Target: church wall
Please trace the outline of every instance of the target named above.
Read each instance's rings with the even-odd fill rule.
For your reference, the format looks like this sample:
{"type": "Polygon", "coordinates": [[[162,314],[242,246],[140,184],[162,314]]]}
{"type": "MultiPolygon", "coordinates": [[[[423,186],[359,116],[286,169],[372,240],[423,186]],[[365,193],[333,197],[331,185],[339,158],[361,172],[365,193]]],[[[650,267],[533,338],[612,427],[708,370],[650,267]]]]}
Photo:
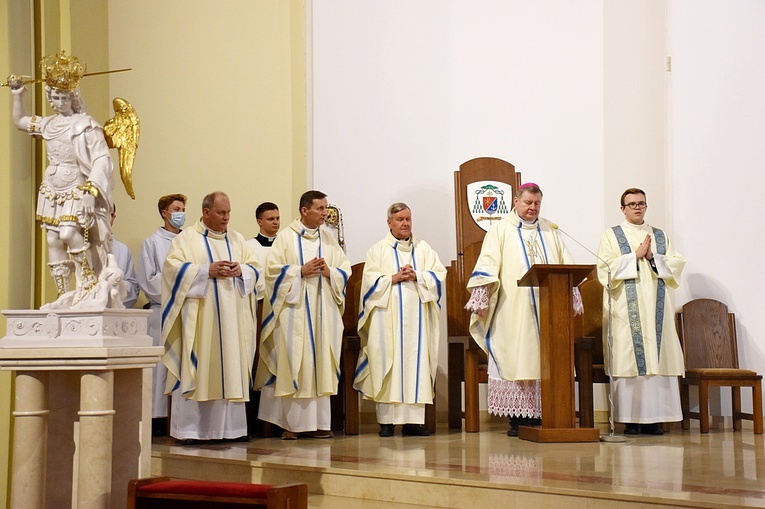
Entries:
{"type": "MultiPolygon", "coordinates": [[[[729,243],[717,250],[706,233],[721,231],[757,252],[761,242],[752,231],[750,218],[762,217],[756,194],[762,186],[763,157],[756,138],[762,131],[762,33],[755,28],[764,18],[762,2],[678,1],[501,2],[471,3],[456,0],[399,4],[344,1],[313,4],[313,179],[344,212],[350,261],[362,261],[365,250],[385,233],[384,207],[401,199],[412,205],[415,232],[432,243],[445,262],[454,257],[452,173],[464,161],[477,156],[496,156],[514,163],[525,179],[538,182],[546,192],[543,213],[594,251],[604,228],[623,221],[617,200],[624,189],[635,185],[646,190],[650,205],[647,220],[666,229],[689,262],[677,296],[678,305],[697,296],[715,296],[730,303],[738,317],[742,364],[765,373],[765,357],[760,324],[755,318],[761,300],[755,292],[761,279],[753,263],[729,263],[733,250],[729,243]],[[721,192],[721,182],[730,182],[732,192],[721,192]],[[671,73],[667,69],[667,55],[672,57],[671,73]]],[[[592,257],[569,241],[577,262],[592,263],[592,257]]],[[[731,413],[724,397],[717,414],[731,413]]],[[[602,396],[595,407],[606,408],[602,396]]],[[[439,369],[445,371],[444,350],[439,369]]]]}
{"type": "MultiPolygon", "coordinates": [[[[455,257],[453,173],[465,160],[490,155],[512,162],[525,180],[539,183],[545,194],[542,215],[559,223],[562,228],[595,251],[604,223],[604,15],[602,2],[490,2],[438,1],[380,3],[347,1],[313,4],[314,180],[344,212],[349,256],[353,263],[363,261],[365,250],[385,234],[385,207],[402,199],[413,208],[414,233],[429,241],[446,264],[455,257]]],[[[440,413],[446,410],[446,325],[442,323],[443,347],[440,352],[438,385],[440,413]]],[[[594,263],[593,257],[569,242],[576,259],[582,263],[594,263]]]]}
{"type": "Polygon", "coordinates": [[[109,5],[109,57],[111,68],[133,67],[133,71],[111,76],[111,92],[132,102],[141,120],[141,141],[133,173],[136,201],[130,200],[117,177],[115,181],[118,217],[113,230],[137,258],[142,241],[162,224],[156,206],[159,196],[178,192],[188,195],[186,227],[193,225],[201,215],[201,200],[205,194],[219,189],[229,194],[232,205],[232,228],[249,237],[257,233],[254,211],[261,201],[272,201],[280,205],[284,224],[297,215],[297,198],[305,189],[305,10],[303,1],[263,1],[237,0],[222,2],[195,0],[156,2],[149,0],[110,0],[109,5]]]}
{"type": "MultiPolygon", "coordinates": [[[[0,42],[2,71],[33,74],[40,56],[64,49],[82,59],[91,72],[132,66],[133,72],[83,80],[82,89],[90,113],[102,123],[112,116],[111,98],[122,95],[134,104],[142,121],[142,138],[135,169],[136,202],[127,197],[115,167],[115,200],[119,208],[115,232],[137,256],[141,241],[160,225],[155,205],[160,195],[180,191],[190,196],[188,226],[199,217],[202,196],[213,190],[225,190],[231,195],[234,212],[232,226],[247,236],[256,234],[254,212],[258,203],[267,199],[279,203],[288,219],[306,185],[305,44],[305,6],[303,0],[242,1],[219,3],[200,0],[167,2],[78,0],[33,2],[26,0],[8,0],[0,10],[0,27],[6,35],[0,42]],[[37,6],[37,30],[32,12],[37,6]]],[[[43,247],[35,251],[33,212],[36,197],[34,144],[11,125],[11,94],[3,87],[0,108],[4,122],[0,122],[0,201],[4,212],[0,227],[0,309],[29,307],[52,299],[43,247]]],[[[12,385],[10,374],[1,372],[0,381],[0,509],[5,509],[10,450],[12,385]]]]}
{"type": "MultiPolygon", "coordinates": [[[[32,168],[33,152],[25,134],[17,131],[11,120],[12,99],[9,90],[4,87],[0,89],[0,309],[19,308],[30,308],[33,298],[33,235],[35,231],[34,219],[30,215],[34,202],[34,172],[32,168]]],[[[12,72],[19,73],[33,68],[30,48],[32,37],[32,22],[29,1],[11,0],[0,5],[0,32],[7,35],[0,38],[0,81],[5,82],[6,76],[12,72]]],[[[11,372],[1,371],[0,376],[0,509],[5,509],[9,503],[8,485],[10,480],[11,436],[12,430],[11,415],[13,400],[11,372]]],[[[0,316],[0,330],[4,337],[7,324],[4,316],[0,316]]]]}
{"type": "MultiPolygon", "coordinates": [[[[671,139],[672,151],[669,185],[674,191],[674,237],[688,261],[683,274],[683,285],[677,295],[679,304],[694,298],[712,298],[725,302],[736,315],[741,367],[765,373],[765,325],[762,320],[764,273],[760,268],[765,241],[757,228],[763,217],[762,192],[765,187],[765,154],[762,149],[762,139],[765,132],[765,70],[762,65],[765,37],[762,27],[765,20],[765,3],[755,0],[729,2],[722,0],[674,0],[671,11],[672,95],[671,139]]],[[[712,406],[714,415],[730,415],[729,391],[725,390],[721,403],[712,406]]],[[[751,411],[749,391],[745,389],[741,400],[745,411],[751,411]]]]}

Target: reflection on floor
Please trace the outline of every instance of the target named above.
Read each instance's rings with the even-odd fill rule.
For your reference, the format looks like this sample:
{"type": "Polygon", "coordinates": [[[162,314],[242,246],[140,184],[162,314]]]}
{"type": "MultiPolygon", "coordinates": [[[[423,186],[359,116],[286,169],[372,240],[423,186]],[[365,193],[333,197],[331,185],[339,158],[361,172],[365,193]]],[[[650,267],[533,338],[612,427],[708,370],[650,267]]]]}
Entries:
{"type": "Polygon", "coordinates": [[[303,439],[285,442],[277,438],[254,438],[248,443],[221,443],[199,446],[181,446],[171,439],[154,439],[151,473],[182,478],[272,483],[306,482],[309,486],[311,508],[333,509],[401,509],[497,507],[564,507],[568,509],[671,507],[765,507],[765,443],[762,435],[753,435],[751,427],[741,432],[715,430],[702,436],[697,428],[684,432],[676,426],[665,436],[638,436],[626,443],[539,444],[506,437],[504,424],[488,423],[480,433],[470,434],[439,427],[437,434],[430,437],[401,437],[399,427],[394,438],[378,438],[375,427],[363,427],[360,436],[337,435],[332,439],[303,439]]]}

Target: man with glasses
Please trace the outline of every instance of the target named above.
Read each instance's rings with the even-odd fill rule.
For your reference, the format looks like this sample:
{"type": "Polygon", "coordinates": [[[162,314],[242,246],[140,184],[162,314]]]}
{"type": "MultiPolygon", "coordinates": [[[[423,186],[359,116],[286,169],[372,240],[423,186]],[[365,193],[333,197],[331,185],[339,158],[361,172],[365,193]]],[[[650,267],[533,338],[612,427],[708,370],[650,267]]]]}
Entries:
{"type": "MultiPolygon", "coordinates": [[[[612,313],[614,406],[614,420],[626,424],[625,435],[660,435],[664,432],[659,423],[681,421],[682,416],[677,377],[684,375],[683,357],[674,322],[673,290],[678,287],[685,260],[674,248],[668,236],[661,230],[646,223],[644,219],[647,208],[645,192],[636,188],[629,188],[621,195],[621,210],[626,217],[623,223],[608,229],[602,234],[599,248],[598,277],[605,288],[609,281],[609,270],[612,287],[612,313]]],[[[604,310],[608,309],[608,290],[604,288],[604,310]]],[[[606,310],[603,318],[604,330],[607,330],[609,317],[606,310]]]]}

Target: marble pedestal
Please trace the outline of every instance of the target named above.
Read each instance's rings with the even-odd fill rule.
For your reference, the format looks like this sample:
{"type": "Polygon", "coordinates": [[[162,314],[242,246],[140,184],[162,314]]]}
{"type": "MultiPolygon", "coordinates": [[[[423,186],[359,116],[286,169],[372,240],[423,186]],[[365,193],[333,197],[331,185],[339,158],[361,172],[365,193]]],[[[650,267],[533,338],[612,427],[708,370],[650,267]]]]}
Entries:
{"type": "Polygon", "coordinates": [[[151,337],[147,335],[147,320],[152,311],[107,309],[91,312],[22,310],[2,311],[7,319],[7,334],[0,342],[0,370],[15,371],[15,394],[11,496],[11,507],[35,509],[53,508],[104,509],[125,507],[128,480],[150,475],[152,369],[163,353],[163,348],[152,346],[151,337]]]}

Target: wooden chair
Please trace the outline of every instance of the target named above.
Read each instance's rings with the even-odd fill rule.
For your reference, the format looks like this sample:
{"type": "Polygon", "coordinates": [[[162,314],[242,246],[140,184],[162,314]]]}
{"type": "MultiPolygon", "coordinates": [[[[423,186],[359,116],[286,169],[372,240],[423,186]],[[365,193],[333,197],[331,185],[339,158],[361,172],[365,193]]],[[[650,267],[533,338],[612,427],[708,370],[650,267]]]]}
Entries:
{"type": "MultiPolygon", "coordinates": [[[[338,394],[342,399],[342,413],[338,416],[342,418],[344,432],[348,435],[355,435],[359,433],[360,412],[359,393],[353,388],[354,376],[360,350],[360,340],[357,330],[357,321],[359,313],[360,293],[364,265],[362,261],[352,266],[352,274],[347,283],[346,290],[346,302],[343,317],[344,330],[343,334],[340,387],[338,394]]],[[[336,418],[335,407],[333,409],[333,422],[336,418]]]]}
{"type": "Polygon", "coordinates": [[[447,295],[448,357],[448,417],[450,429],[462,429],[462,383],[464,382],[465,415],[465,432],[480,432],[479,395],[479,385],[488,383],[488,358],[471,337],[469,331],[470,313],[463,308],[469,297],[466,286],[469,273],[465,275],[466,270],[472,271],[481,249],[482,241],[467,247],[462,257],[452,262],[447,269],[446,291],[447,295]]]}
{"type": "MultiPolygon", "coordinates": [[[[352,266],[352,274],[348,281],[346,289],[346,304],[343,319],[344,326],[343,341],[342,365],[340,383],[342,390],[343,405],[342,412],[345,434],[350,435],[358,435],[360,423],[360,396],[353,386],[356,368],[360,351],[360,340],[357,329],[358,317],[360,312],[362,275],[365,263],[361,262],[352,266]]],[[[435,402],[431,405],[426,405],[425,414],[425,426],[433,434],[436,430],[436,421],[435,402]]],[[[335,418],[335,413],[333,408],[333,421],[335,418]]]]}
{"type": "Polygon", "coordinates": [[[447,294],[448,356],[448,383],[449,387],[448,402],[449,428],[462,429],[462,381],[465,385],[465,432],[480,432],[479,409],[479,383],[488,383],[488,361],[485,354],[472,339],[469,333],[470,313],[463,308],[469,297],[465,287],[479,256],[485,233],[469,212],[475,196],[467,196],[467,187],[472,183],[486,181],[503,182],[515,190],[520,185],[521,177],[512,164],[497,158],[483,157],[465,161],[454,174],[457,258],[447,269],[446,290],[447,294]]]}
{"type": "Polygon", "coordinates": [[[611,383],[604,369],[603,340],[603,288],[593,272],[586,281],[579,285],[584,307],[584,314],[577,318],[574,359],[579,400],[579,427],[594,427],[594,416],[593,387],[595,383],[606,384],[611,383]]]}
{"type": "Polygon", "coordinates": [[[726,305],[718,301],[710,299],[696,299],[683,305],[683,310],[676,315],[678,332],[683,350],[687,375],[681,381],[681,402],[683,414],[682,429],[690,429],[690,418],[699,419],[701,433],[709,433],[708,387],[731,387],[732,399],[733,429],[737,431],[741,429],[741,419],[753,420],[755,434],[763,434],[762,376],[753,371],[739,368],[735,319],[734,314],[729,312],[726,305]],[[752,387],[753,414],[741,413],[741,387],[752,387]],[[689,385],[696,385],[699,389],[699,412],[691,412],[689,402],[689,385]]]}
{"type": "Polygon", "coordinates": [[[131,480],[128,485],[127,509],[204,509],[262,507],[269,509],[307,509],[308,505],[307,501],[308,491],[306,484],[294,484],[278,486],[243,483],[182,480],[174,480],[168,477],[157,477],[144,479],[131,480]]]}

